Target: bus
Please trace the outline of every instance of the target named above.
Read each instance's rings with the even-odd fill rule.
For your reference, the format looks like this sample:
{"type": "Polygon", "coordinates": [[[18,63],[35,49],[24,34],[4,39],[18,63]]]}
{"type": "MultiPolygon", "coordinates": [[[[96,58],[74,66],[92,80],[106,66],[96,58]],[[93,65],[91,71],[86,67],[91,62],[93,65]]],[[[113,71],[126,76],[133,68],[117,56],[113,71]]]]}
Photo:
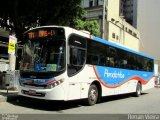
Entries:
{"type": "Polygon", "coordinates": [[[94,105],[99,101],[101,97],[106,96],[123,94],[128,93],[133,93],[137,96],[140,96],[142,91],[149,89],[154,87],[154,58],[150,56],[143,54],[122,46],[97,37],[91,35],[87,33],[73,29],[73,28],[61,26],[43,26],[41,27],[34,28],[24,33],[24,42],[22,52],[22,59],[20,63],[20,70],[19,91],[20,95],[33,98],[48,100],[58,100],[67,101],[72,100],[83,99],[87,105],[94,105]]]}

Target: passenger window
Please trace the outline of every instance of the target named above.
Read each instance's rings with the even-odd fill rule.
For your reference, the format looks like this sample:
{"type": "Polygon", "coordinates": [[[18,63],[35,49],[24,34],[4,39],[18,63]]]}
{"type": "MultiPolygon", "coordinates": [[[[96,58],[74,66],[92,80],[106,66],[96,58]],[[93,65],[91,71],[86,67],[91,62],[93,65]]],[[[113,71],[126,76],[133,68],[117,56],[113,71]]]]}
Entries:
{"type": "Polygon", "coordinates": [[[71,48],[70,51],[70,61],[71,65],[78,66],[80,66],[84,64],[85,60],[85,50],[75,48],[71,48]]]}
{"type": "Polygon", "coordinates": [[[68,53],[69,53],[68,70],[68,76],[70,77],[76,74],[81,71],[84,65],[85,65],[86,59],[86,39],[77,35],[71,35],[71,37],[69,39],[69,49],[68,53]]]}
{"type": "Polygon", "coordinates": [[[116,63],[116,57],[117,59],[116,55],[117,57],[117,53],[116,49],[115,49],[111,47],[109,49],[107,61],[107,66],[111,67],[115,67],[116,63]]]}

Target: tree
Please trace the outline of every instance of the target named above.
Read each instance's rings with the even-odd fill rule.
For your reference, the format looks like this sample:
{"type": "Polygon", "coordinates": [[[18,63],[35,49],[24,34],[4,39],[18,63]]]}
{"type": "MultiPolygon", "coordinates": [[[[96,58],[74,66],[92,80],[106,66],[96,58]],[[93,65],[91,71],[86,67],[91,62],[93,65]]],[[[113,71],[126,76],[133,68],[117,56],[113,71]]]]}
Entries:
{"type": "Polygon", "coordinates": [[[76,23],[75,27],[76,29],[89,31],[90,33],[96,36],[99,36],[100,34],[100,28],[98,22],[95,20],[85,21],[78,19],[77,19],[75,23],[76,23]]]}
{"type": "Polygon", "coordinates": [[[1,27],[5,27],[12,32],[13,30],[20,41],[22,38],[23,32],[32,27],[38,26],[49,25],[62,25],[74,27],[75,25],[75,19],[81,19],[83,15],[84,12],[80,5],[81,4],[81,0],[58,0],[60,1],[52,0],[0,0],[0,25],[1,27]]]}

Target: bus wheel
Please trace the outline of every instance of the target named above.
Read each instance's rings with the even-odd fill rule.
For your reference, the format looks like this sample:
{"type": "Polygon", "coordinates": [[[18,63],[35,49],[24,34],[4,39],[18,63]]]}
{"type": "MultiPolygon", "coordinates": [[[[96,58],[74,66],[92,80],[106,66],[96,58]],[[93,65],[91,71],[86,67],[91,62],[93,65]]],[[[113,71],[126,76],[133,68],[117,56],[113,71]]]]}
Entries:
{"type": "Polygon", "coordinates": [[[92,105],[96,104],[98,99],[98,90],[96,86],[97,85],[92,84],[89,89],[88,93],[88,97],[86,101],[86,104],[91,106],[92,105]]]}
{"type": "Polygon", "coordinates": [[[137,85],[136,89],[135,96],[138,97],[141,95],[142,89],[141,83],[138,82],[137,85]]]}

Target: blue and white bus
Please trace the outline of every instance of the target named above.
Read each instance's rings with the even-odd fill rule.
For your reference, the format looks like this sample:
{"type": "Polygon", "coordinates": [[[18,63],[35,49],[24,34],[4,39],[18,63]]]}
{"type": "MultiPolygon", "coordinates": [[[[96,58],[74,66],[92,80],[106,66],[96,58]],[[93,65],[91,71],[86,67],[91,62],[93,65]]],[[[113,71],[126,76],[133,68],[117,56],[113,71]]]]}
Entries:
{"type": "Polygon", "coordinates": [[[41,99],[52,100],[64,100],[64,101],[80,99],[84,99],[88,105],[92,105],[96,104],[99,99],[104,96],[116,95],[121,94],[129,93],[133,93],[137,96],[140,96],[142,91],[149,89],[154,87],[154,58],[135,51],[100,38],[91,35],[84,32],[73,29],[68,27],[56,26],[45,26],[32,29],[24,33],[24,41],[21,65],[20,66],[20,86],[19,93],[24,96],[41,99]]]}

